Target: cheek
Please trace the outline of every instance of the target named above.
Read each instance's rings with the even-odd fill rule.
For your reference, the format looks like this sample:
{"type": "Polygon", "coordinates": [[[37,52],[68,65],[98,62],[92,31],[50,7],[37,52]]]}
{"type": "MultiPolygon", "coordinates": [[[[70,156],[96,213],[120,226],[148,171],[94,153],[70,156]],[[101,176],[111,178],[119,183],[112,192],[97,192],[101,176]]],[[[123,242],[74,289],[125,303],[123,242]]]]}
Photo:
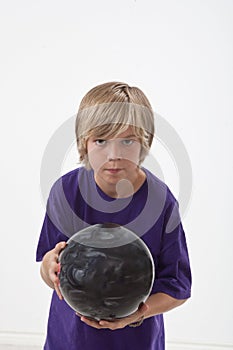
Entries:
{"type": "Polygon", "coordinates": [[[141,147],[135,147],[135,148],[124,152],[124,156],[123,158],[133,163],[138,165],[140,157],[141,147]]]}
{"type": "Polygon", "coordinates": [[[89,162],[92,168],[92,169],[97,170],[106,162],[106,155],[99,151],[99,148],[97,151],[95,147],[93,147],[88,149],[88,156],[89,162]]]}

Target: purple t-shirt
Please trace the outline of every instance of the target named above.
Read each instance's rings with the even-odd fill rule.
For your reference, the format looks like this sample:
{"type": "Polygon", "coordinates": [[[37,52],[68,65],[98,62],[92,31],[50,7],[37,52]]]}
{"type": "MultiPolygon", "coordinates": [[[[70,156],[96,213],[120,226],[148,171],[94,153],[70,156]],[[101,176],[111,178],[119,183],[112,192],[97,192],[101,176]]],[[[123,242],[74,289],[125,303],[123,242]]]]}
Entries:
{"type": "MultiPolygon", "coordinates": [[[[130,198],[113,199],[105,194],[95,183],[93,171],[82,167],[74,170],[63,176],[55,182],[50,192],[46,213],[37,249],[37,261],[41,261],[45,253],[53,248],[58,242],[66,240],[76,232],[90,225],[109,222],[123,225],[137,234],[148,246],[154,259],[155,269],[155,279],[151,294],[162,292],[178,299],[185,299],[190,297],[191,275],[185,236],[179,215],[178,204],[168,187],[160,180],[146,169],[142,168],[146,174],[146,180],[137,192],[130,198]]],[[[49,316],[46,341],[44,350],[148,350],[164,350],[164,330],[163,315],[158,315],[145,319],[142,325],[135,328],[127,327],[117,330],[102,329],[98,330],[85,324],[65,302],[59,300],[55,292],[53,292],[49,316]]]]}

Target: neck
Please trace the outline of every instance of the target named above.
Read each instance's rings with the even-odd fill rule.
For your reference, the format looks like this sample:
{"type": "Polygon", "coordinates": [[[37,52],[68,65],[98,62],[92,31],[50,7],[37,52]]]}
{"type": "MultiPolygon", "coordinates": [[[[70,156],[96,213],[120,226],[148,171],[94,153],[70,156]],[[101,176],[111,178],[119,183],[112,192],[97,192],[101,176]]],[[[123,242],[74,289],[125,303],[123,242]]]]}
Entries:
{"type": "Polygon", "coordinates": [[[102,179],[99,179],[98,176],[94,175],[95,181],[104,193],[113,198],[126,198],[131,196],[136,192],[137,192],[144,182],[146,178],[146,173],[145,175],[144,171],[139,168],[138,168],[135,173],[135,179],[133,180],[131,179],[129,180],[125,178],[121,179],[115,184],[110,184],[106,182],[102,179]]]}

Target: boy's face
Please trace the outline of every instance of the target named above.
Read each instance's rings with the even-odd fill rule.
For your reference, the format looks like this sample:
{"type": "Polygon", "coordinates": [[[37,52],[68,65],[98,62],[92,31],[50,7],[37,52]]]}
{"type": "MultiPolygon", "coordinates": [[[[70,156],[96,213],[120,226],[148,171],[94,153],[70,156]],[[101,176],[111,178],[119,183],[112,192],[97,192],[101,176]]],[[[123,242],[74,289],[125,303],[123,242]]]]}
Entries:
{"type": "Polygon", "coordinates": [[[89,162],[94,171],[96,183],[102,188],[114,186],[121,180],[125,179],[131,182],[132,186],[136,180],[137,182],[139,159],[140,159],[141,145],[138,138],[133,134],[133,130],[130,126],[126,131],[120,134],[115,138],[104,138],[98,139],[93,136],[88,139],[87,144],[87,150],[89,162]]]}

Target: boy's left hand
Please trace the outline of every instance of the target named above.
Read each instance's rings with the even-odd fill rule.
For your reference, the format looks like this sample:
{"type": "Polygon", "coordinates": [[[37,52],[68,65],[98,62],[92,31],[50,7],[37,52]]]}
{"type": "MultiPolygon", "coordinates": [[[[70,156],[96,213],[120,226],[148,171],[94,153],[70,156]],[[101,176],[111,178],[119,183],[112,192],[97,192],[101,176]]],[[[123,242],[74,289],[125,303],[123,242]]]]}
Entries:
{"type": "Polygon", "coordinates": [[[142,303],[136,312],[124,318],[114,320],[110,321],[102,320],[98,321],[94,320],[90,320],[90,319],[77,313],[78,317],[79,315],[82,321],[88,325],[97,329],[103,329],[107,328],[111,330],[114,330],[123,328],[130,324],[138,321],[144,317],[148,309],[149,308],[147,304],[143,303],[142,303]]]}

